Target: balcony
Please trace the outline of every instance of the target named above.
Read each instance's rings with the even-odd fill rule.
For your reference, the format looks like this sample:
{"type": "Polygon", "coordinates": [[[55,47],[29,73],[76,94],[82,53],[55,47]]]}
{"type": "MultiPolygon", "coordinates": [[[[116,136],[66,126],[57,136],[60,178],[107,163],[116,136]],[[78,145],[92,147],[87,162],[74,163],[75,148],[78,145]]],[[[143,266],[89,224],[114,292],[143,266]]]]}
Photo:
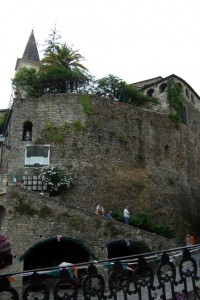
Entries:
{"type": "Polygon", "coordinates": [[[97,261],[76,264],[64,263],[54,268],[50,268],[33,270],[27,270],[22,272],[6,273],[0,275],[0,300],[12,299],[17,300],[21,299],[25,300],[32,299],[39,300],[58,299],[69,299],[78,300],[83,299],[87,300],[92,299],[107,299],[122,300],[137,299],[142,300],[155,299],[155,293],[162,299],[194,299],[200,299],[199,262],[200,254],[200,245],[193,245],[195,246],[176,248],[158,252],[154,252],[113,259],[97,261]]]}

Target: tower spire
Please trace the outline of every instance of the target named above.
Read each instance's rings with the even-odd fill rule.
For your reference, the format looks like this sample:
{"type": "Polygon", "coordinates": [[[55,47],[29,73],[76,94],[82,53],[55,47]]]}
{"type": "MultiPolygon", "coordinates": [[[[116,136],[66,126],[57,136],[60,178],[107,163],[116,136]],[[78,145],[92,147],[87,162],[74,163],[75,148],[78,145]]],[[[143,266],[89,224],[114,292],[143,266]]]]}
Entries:
{"type": "Polygon", "coordinates": [[[39,56],[39,55],[36,42],[33,30],[32,31],[31,33],[28,41],[22,58],[26,60],[38,62],[40,61],[39,56]]]}
{"type": "Polygon", "coordinates": [[[40,60],[36,42],[33,30],[32,30],[26,46],[23,54],[22,58],[17,58],[17,60],[15,70],[17,71],[24,67],[29,68],[36,68],[34,69],[38,70],[40,60]]]}

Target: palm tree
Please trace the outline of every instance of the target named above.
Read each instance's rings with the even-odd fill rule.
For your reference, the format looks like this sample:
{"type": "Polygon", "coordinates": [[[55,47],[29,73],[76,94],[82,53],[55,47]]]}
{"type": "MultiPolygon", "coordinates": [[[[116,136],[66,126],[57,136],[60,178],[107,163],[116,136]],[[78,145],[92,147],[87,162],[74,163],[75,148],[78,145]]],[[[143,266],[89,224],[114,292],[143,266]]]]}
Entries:
{"type": "Polygon", "coordinates": [[[48,66],[53,65],[60,65],[68,69],[81,69],[87,71],[87,68],[83,66],[80,62],[80,61],[84,60],[84,57],[77,51],[79,50],[74,50],[65,44],[61,45],[56,45],[55,47],[55,51],[52,51],[47,54],[42,60],[41,70],[48,68],[48,66]]]}
{"type": "Polygon", "coordinates": [[[61,90],[65,92],[68,88],[72,91],[82,84],[89,80],[88,79],[87,68],[82,65],[81,62],[84,58],[78,51],[73,49],[65,44],[61,45],[56,45],[54,51],[49,51],[46,56],[42,59],[41,63],[41,67],[39,73],[41,76],[41,78],[44,77],[50,81],[54,80],[54,84],[56,81],[56,90],[61,90]],[[53,76],[51,75],[53,70],[53,76]]]}

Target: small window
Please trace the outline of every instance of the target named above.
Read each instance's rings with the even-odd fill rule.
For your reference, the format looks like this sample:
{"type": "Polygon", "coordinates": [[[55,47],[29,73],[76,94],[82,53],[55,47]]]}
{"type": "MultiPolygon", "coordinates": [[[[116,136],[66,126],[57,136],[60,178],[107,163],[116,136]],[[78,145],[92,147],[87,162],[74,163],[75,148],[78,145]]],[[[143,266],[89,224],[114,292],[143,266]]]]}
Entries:
{"type": "Polygon", "coordinates": [[[182,90],[183,88],[183,87],[181,83],[179,81],[178,84],[181,88],[182,90]]]}
{"type": "Polygon", "coordinates": [[[49,165],[50,159],[50,145],[37,145],[31,146],[33,145],[27,145],[25,151],[25,166],[30,166],[37,167],[37,166],[41,167],[47,165],[49,165]]]}
{"type": "Polygon", "coordinates": [[[194,98],[192,93],[191,96],[191,101],[194,102],[194,98]]]}
{"type": "Polygon", "coordinates": [[[32,141],[32,122],[28,121],[26,121],[23,125],[23,141],[32,141]]]}
{"type": "Polygon", "coordinates": [[[154,89],[150,88],[152,89],[147,90],[147,94],[146,92],[147,96],[152,97],[154,96],[154,89]]]}
{"type": "Polygon", "coordinates": [[[188,89],[185,89],[186,96],[189,98],[189,94],[188,89]]]}

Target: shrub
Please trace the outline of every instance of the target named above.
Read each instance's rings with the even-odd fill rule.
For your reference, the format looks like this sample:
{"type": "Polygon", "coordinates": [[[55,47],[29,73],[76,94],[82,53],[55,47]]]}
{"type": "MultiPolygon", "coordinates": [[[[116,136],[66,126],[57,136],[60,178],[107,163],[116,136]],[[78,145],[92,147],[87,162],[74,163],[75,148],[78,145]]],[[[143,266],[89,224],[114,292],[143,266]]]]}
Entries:
{"type": "Polygon", "coordinates": [[[73,184],[75,177],[75,175],[72,175],[72,173],[64,171],[65,170],[61,167],[56,165],[51,164],[51,165],[46,166],[41,169],[41,176],[42,180],[47,186],[47,192],[48,190],[50,196],[54,196],[58,195],[59,191],[60,190],[62,186],[67,186],[68,188],[73,184]]]}
{"type": "Polygon", "coordinates": [[[83,129],[84,127],[81,122],[81,121],[78,120],[74,122],[73,121],[72,125],[74,129],[74,131],[79,131],[83,129]]]}
{"type": "MultiPolygon", "coordinates": [[[[167,226],[163,224],[156,224],[150,217],[147,213],[143,212],[142,212],[130,217],[129,224],[133,226],[147,231],[152,232],[164,237],[171,238],[175,236],[175,234],[173,230],[167,226]]],[[[124,222],[123,214],[118,212],[119,211],[113,211],[112,213],[112,217],[116,220],[122,222],[124,222]]]]}

